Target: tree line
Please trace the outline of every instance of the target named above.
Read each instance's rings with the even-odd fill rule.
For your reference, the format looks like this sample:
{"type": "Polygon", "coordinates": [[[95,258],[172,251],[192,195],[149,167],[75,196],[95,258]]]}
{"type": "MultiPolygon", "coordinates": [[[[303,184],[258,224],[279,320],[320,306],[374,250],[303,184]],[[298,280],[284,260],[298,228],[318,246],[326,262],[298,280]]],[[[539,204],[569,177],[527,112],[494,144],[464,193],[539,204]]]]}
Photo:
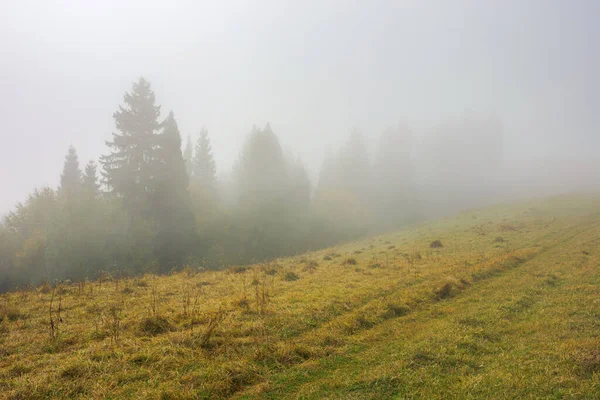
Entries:
{"type": "MultiPolygon", "coordinates": [[[[413,148],[410,129],[402,125],[386,130],[381,136],[373,159],[369,156],[364,136],[354,131],[339,151],[325,156],[317,183],[314,187],[302,162],[285,155],[277,136],[268,124],[262,128],[254,127],[248,135],[228,181],[219,180],[208,131],[204,128],[195,142],[188,138],[182,152],[182,138],[173,111],[163,119],[149,82],[141,77],[124,96],[124,102],[113,115],[116,131],[106,143],[106,150],[97,163],[91,160],[82,170],[75,147],[68,148],[58,188],[38,188],[4,218],[0,226],[0,291],[43,281],[93,279],[104,273],[135,274],[150,272],[162,274],[185,267],[219,268],[226,265],[254,262],[302,252],[357,238],[372,232],[392,229],[422,219],[424,211],[421,185],[411,155],[413,148]]],[[[488,132],[491,137],[498,135],[494,124],[484,124],[473,129],[473,123],[463,124],[464,131],[488,132]]],[[[437,176],[450,187],[454,183],[451,169],[437,176]]],[[[441,182],[428,181],[438,186],[441,182]]],[[[429,200],[437,198],[437,192],[429,200]]]]}

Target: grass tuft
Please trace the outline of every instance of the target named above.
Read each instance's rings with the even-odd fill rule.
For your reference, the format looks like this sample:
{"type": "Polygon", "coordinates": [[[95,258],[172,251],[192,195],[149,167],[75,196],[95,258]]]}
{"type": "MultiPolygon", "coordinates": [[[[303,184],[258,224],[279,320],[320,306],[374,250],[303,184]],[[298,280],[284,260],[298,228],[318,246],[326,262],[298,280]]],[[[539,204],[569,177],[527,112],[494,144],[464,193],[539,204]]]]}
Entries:
{"type": "Polygon", "coordinates": [[[171,324],[168,319],[162,316],[153,316],[142,319],[139,326],[141,333],[153,336],[163,334],[172,330],[173,330],[173,326],[171,324]]]}

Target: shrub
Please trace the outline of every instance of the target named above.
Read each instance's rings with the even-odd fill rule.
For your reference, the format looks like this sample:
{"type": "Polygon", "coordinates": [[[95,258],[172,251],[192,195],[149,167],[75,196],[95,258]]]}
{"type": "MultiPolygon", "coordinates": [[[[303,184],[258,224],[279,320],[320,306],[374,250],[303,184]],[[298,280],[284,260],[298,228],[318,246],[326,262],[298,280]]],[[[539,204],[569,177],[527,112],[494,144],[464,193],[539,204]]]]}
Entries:
{"type": "Polygon", "coordinates": [[[355,333],[361,330],[368,329],[372,328],[375,325],[374,322],[368,319],[364,315],[360,314],[352,317],[345,323],[343,328],[345,333],[350,335],[355,333]]]}
{"type": "Polygon", "coordinates": [[[148,287],[149,285],[147,281],[142,279],[136,279],[134,282],[135,285],[139,287],[148,287]]]}
{"type": "Polygon", "coordinates": [[[580,370],[584,375],[591,375],[600,372],[600,350],[596,349],[592,349],[592,350],[585,352],[577,357],[580,370]]]}
{"type": "Polygon", "coordinates": [[[430,243],[430,248],[442,248],[443,246],[442,242],[439,240],[435,240],[430,243]]]}
{"type": "Polygon", "coordinates": [[[357,262],[355,258],[348,258],[342,262],[344,263],[342,264],[347,265],[357,265],[357,262]]]}
{"type": "Polygon", "coordinates": [[[408,314],[409,311],[410,313],[410,307],[406,305],[402,304],[397,304],[391,303],[386,306],[386,307],[385,311],[381,314],[381,318],[386,319],[403,316],[404,315],[408,314]]]}
{"type": "Polygon", "coordinates": [[[22,364],[18,363],[14,365],[8,370],[8,375],[11,377],[18,377],[26,374],[32,371],[33,369],[32,367],[22,364]]]}
{"type": "Polygon", "coordinates": [[[298,280],[299,279],[300,279],[298,275],[291,271],[288,271],[284,276],[284,280],[289,282],[298,280]]]}
{"type": "Polygon", "coordinates": [[[248,310],[250,306],[250,301],[245,297],[243,297],[234,301],[233,300],[233,304],[238,307],[243,309],[248,310]]]}
{"type": "Polygon", "coordinates": [[[312,260],[308,262],[307,262],[303,270],[311,273],[315,272],[318,266],[318,264],[316,261],[312,260]]]}
{"type": "Polygon", "coordinates": [[[62,378],[69,379],[75,379],[80,378],[86,375],[87,369],[86,367],[78,364],[76,364],[67,367],[61,371],[60,375],[62,378]]]}
{"type": "Polygon", "coordinates": [[[169,321],[165,317],[159,316],[154,316],[143,319],[140,324],[140,328],[141,332],[154,336],[160,334],[165,333],[173,329],[173,328],[169,321]]]}
{"type": "Polygon", "coordinates": [[[17,308],[8,306],[0,306],[0,322],[1,322],[6,319],[7,320],[12,322],[16,321],[20,319],[25,319],[25,315],[18,310],[17,308]]]}
{"type": "Polygon", "coordinates": [[[438,289],[435,292],[436,297],[441,300],[441,299],[445,299],[451,297],[453,294],[455,285],[453,283],[447,282],[438,289]]]}
{"type": "Polygon", "coordinates": [[[280,268],[278,265],[267,265],[269,266],[265,266],[262,268],[265,274],[271,276],[276,275],[280,268]]]}
{"type": "Polygon", "coordinates": [[[40,293],[45,294],[46,294],[50,293],[52,289],[51,288],[50,284],[48,282],[44,282],[40,285],[39,289],[40,293]]]}
{"type": "Polygon", "coordinates": [[[233,266],[228,269],[229,273],[233,273],[237,274],[246,272],[248,269],[248,267],[244,266],[233,266]]]}

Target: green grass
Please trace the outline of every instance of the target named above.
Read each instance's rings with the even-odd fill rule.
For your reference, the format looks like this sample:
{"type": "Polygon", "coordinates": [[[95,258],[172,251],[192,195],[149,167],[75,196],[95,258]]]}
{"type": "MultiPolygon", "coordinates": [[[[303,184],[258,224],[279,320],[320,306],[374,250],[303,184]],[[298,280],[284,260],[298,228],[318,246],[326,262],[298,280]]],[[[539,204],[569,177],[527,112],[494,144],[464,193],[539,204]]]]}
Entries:
{"type": "Polygon", "coordinates": [[[590,196],[564,196],[476,210],[402,231],[296,257],[221,272],[181,273],[166,277],[155,276],[61,286],[52,299],[54,318],[59,321],[57,338],[50,339],[49,314],[52,291],[45,287],[0,296],[0,398],[229,398],[376,399],[399,398],[600,398],[600,197],[590,196]],[[443,247],[429,247],[437,239],[443,247]]]}

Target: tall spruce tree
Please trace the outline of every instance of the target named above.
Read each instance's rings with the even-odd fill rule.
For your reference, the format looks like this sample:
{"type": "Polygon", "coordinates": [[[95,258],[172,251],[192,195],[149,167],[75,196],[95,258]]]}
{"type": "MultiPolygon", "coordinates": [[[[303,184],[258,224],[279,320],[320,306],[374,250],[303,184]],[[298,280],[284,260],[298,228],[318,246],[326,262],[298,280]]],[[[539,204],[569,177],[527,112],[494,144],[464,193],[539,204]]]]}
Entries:
{"type": "Polygon", "coordinates": [[[82,174],[79,165],[78,157],[74,147],[70,146],[66,155],[60,181],[59,194],[67,198],[73,198],[80,193],[82,182],[82,174]]]}
{"type": "Polygon", "coordinates": [[[183,155],[185,162],[188,179],[192,180],[191,179],[193,171],[193,144],[191,139],[189,135],[188,134],[186,144],[183,155]]]}
{"type": "Polygon", "coordinates": [[[212,152],[212,149],[206,128],[203,128],[197,141],[195,149],[195,154],[193,166],[193,186],[197,192],[198,191],[208,196],[214,196],[216,192],[216,166],[212,152]]]}
{"type": "Polygon", "coordinates": [[[123,198],[126,209],[132,218],[137,215],[150,216],[149,199],[155,190],[155,178],[158,166],[157,149],[160,124],[158,120],[160,113],[160,106],[155,105],[155,96],[148,81],[142,78],[133,84],[132,91],[125,93],[124,98],[125,105],[120,107],[113,115],[118,133],[112,133],[112,140],[105,143],[112,152],[101,157],[101,163],[103,168],[102,175],[109,192],[123,198]]]}
{"type": "Polygon", "coordinates": [[[96,197],[99,193],[100,186],[98,182],[97,171],[97,167],[95,161],[91,159],[85,167],[85,171],[83,177],[83,190],[85,194],[91,197],[96,197]]]}
{"type": "Polygon", "coordinates": [[[190,250],[195,227],[188,189],[188,179],[186,171],[185,161],[181,152],[181,136],[173,112],[171,112],[162,124],[162,129],[158,139],[157,154],[160,168],[156,177],[156,191],[154,195],[153,210],[157,224],[157,233],[155,251],[159,264],[159,272],[164,273],[181,266],[190,250]]]}

